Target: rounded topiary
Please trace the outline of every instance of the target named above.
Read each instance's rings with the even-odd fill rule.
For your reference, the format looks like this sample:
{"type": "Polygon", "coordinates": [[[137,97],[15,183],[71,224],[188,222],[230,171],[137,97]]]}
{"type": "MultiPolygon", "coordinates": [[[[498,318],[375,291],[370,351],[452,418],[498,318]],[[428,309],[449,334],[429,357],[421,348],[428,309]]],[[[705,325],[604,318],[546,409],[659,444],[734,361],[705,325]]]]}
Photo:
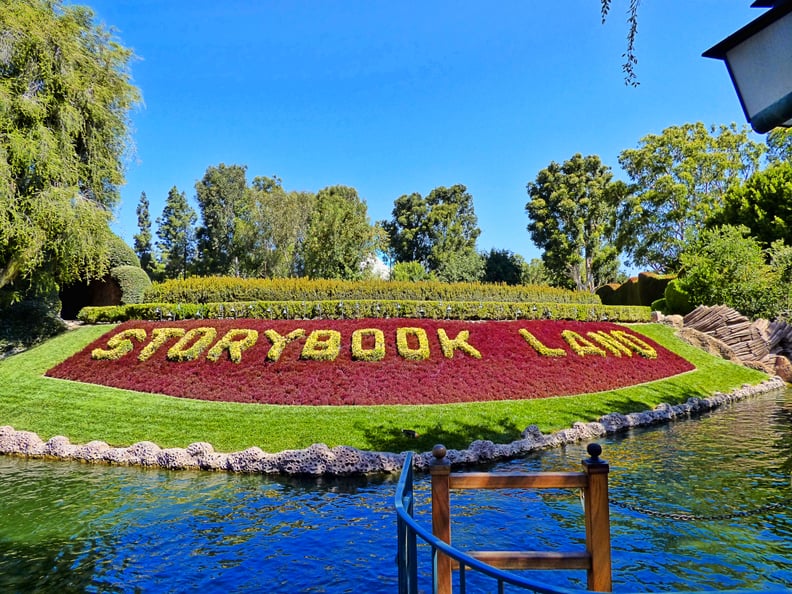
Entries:
{"type": "Polygon", "coordinates": [[[668,314],[667,307],[666,298],[661,298],[652,302],[650,308],[651,306],[652,311],[658,311],[664,314],[668,314]]]}
{"type": "Polygon", "coordinates": [[[140,260],[132,248],[119,236],[113,234],[109,247],[109,259],[108,263],[110,269],[122,266],[134,266],[140,268],[140,260]]]}
{"type": "Polygon", "coordinates": [[[151,284],[151,280],[143,269],[138,266],[123,265],[112,268],[110,272],[111,278],[118,283],[121,290],[121,304],[129,304],[142,303],[144,292],[151,284]]]}
{"type": "Polygon", "coordinates": [[[693,310],[688,293],[681,287],[679,280],[672,280],[667,286],[665,292],[665,297],[667,312],[669,314],[685,315],[693,310]]]}

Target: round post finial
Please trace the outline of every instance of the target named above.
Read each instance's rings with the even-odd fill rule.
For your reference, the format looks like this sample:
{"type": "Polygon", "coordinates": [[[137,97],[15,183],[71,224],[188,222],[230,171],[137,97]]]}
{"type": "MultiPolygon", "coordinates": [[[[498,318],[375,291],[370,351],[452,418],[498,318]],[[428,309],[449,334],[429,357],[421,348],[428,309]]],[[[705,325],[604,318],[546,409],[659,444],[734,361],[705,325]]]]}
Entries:
{"type": "Polygon", "coordinates": [[[590,443],[587,447],[587,453],[591,456],[587,459],[583,459],[583,463],[589,466],[595,466],[599,465],[603,466],[607,466],[607,462],[599,457],[602,453],[602,448],[600,444],[596,443],[590,443]]]}
{"type": "Polygon", "coordinates": [[[446,456],[447,450],[445,446],[441,444],[438,444],[433,447],[432,452],[434,459],[431,461],[430,466],[437,469],[442,468],[450,468],[450,462],[446,456]]]}

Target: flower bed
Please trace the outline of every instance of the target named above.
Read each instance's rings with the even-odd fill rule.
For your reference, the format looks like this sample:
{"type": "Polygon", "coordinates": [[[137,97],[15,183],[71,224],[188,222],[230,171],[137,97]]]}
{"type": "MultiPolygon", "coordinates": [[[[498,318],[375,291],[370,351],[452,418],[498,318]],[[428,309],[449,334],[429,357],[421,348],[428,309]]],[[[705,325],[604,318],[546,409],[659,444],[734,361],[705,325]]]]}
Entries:
{"type": "Polygon", "coordinates": [[[131,321],[123,324],[46,373],[51,377],[203,400],[292,405],[439,404],[443,403],[536,398],[603,391],[665,378],[694,369],[690,363],[628,327],[606,322],[545,321],[471,322],[443,320],[392,319],[336,320],[279,320],[228,319],[167,322],[131,321]]]}

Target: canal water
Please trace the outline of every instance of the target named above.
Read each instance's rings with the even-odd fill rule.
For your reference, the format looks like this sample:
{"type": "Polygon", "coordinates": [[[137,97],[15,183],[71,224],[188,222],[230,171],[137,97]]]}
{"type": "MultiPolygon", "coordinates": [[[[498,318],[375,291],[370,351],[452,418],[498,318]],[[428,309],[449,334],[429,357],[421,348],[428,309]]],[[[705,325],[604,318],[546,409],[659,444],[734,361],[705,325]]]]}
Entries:
{"type": "MultiPolygon", "coordinates": [[[[316,480],[190,472],[171,472],[0,457],[0,592],[395,592],[397,588],[395,518],[392,502],[397,476],[316,480]]],[[[761,395],[691,421],[683,421],[600,440],[610,467],[611,519],[615,592],[792,587],[792,391],[761,395]]],[[[582,548],[583,518],[578,493],[564,491],[513,491],[452,493],[452,539],[462,549],[551,550],[582,548]]],[[[482,468],[494,471],[579,470],[586,443],[533,454],[526,458],[482,468]]],[[[547,572],[531,576],[559,585],[585,588],[585,572],[547,572]]],[[[428,479],[419,476],[416,486],[418,520],[430,527],[428,479]]],[[[428,551],[423,549],[422,586],[429,591],[428,551]]],[[[493,591],[492,583],[472,581],[468,591],[493,591]]]]}

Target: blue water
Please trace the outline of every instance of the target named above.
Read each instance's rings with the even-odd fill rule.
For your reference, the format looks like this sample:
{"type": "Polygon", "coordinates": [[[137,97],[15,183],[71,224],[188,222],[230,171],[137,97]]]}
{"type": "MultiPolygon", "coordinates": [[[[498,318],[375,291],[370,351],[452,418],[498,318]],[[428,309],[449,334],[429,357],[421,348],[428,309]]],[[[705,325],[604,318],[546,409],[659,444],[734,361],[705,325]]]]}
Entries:
{"type": "MultiPolygon", "coordinates": [[[[310,480],[191,472],[171,472],[0,457],[0,592],[395,592],[397,583],[393,494],[397,477],[310,480]]],[[[792,392],[761,396],[703,417],[600,441],[611,468],[610,489],[613,499],[663,513],[691,513],[706,516],[753,510],[770,502],[792,502],[792,392]]],[[[770,513],[734,519],[688,522],[657,517],[611,506],[614,591],[659,591],[703,589],[792,587],[792,513],[787,505],[770,513]]],[[[459,548],[533,550],[583,547],[582,509],[576,492],[484,491],[452,494],[452,539],[459,548]]],[[[579,470],[586,444],[545,451],[524,459],[487,467],[494,471],[579,470]]],[[[585,587],[585,572],[557,572],[534,575],[560,585],[585,587]]],[[[429,485],[426,477],[417,478],[418,519],[429,526],[429,485]]],[[[492,585],[473,580],[470,591],[491,591],[492,585]]],[[[420,575],[426,590],[429,586],[427,564],[420,575]]]]}

